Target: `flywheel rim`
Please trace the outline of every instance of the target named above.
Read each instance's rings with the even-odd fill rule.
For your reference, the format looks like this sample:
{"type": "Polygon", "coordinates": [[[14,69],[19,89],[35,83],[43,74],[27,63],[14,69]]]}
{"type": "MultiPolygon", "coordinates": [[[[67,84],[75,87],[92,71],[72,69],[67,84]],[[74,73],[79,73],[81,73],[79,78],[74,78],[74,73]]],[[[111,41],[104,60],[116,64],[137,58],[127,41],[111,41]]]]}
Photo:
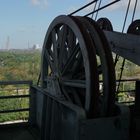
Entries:
{"type": "MultiPolygon", "coordinates": [[[[97,113],[96,100],[97,102],[98,94],[98,87],[99,82],[97,74],[97,64],[95,60],[95,51],[94,49],[90,47],[88,47],[93,45],[91,40],[87,37],[89,36],[84,29],[82,29],[77,21],[76,21],[71,17],[67,17],[69,16],[61,15],[63,16],[56,17],[50,25],[45,38],[42,52],[42,56],[41,61],[42,59],[41,68],[41,80],[42,86],[45,90],[47,86],[47,84],[46,80],[49,72],[48,71],[48,65],[51,65],[46,60],[45,56],[46,54],[46,49],[47,51],[47,52],[52,51],[53,54],[53,50],[50,49],[52,44],[52,38],[49,36],[54,33],[52,33],[53,29],[58,29],[61,31],[66,25],[66,30],[67,30],[71,29],[78,39],[80,46],[79,46],[83,59],[84,66],[85,70],[85,78],[86,76],[85,83],[86,86],[85,93],[86,91],[85,103],[83,107],[86,111],[88,117],[95,117],[97,113]],[[91,62],[89,58],[90,57],[94,58],[91,62]],[[85,34],[86,34],[86,38],[82,35],[85,34]],[[94,87],[93,85],[94,82],[94,87]],[[92,66],[91,64],[92,62],[92,66]],[[47,70],[46,68],[47,66],[47,70]],[[93,72],[94,70],[94,74],[93,72]]],[[[57,67],[56,69],[54,68],[53,74],[48,75],[50,76],[55,75],[54,77],[58,75],[59,77],[58,83],[61,85],[63,85],[60,89],[60,91],[63,86],[66,87],[70,85],[64,85],[69,83],[71,79],[66,81],[65,78],[68,78],[66,74],[65,73],[65,77],[59,73],[58,66],[55,67],[57,67]],[[64,82],[66,84],[61,84],[64,82]]],[[[46,58],[51,60],[50,61],[54,59],[52,58],[48,58],[48,57],[46,58]]],[[[55,33],[58,35],[54,35],[58,37],[59,39],[59,34],[55,33]]],[[[63,43],[68,46],[68,42],[63,43]]],[[[67,52],[69,53],[70,49],[69,47],[67,52]]],[[[54,85],[56,84],[54,81],[54,85]]],[[[64,62],[59,61],[62,63],[64,62]]],[[[63,47],[65,47],[64,44],[63,47]]],[[[56,61],[55,58],[54,61],[56,61]]],[[[58,52],[58,47],[57,50],[58,52]]]]}
{"type": "Polygon", "coordinates": [[[87,30],[91,37],[93,41],[94,45],[96,48],[96,53],[99,53],[96,55],[99,55],[101,60],[102,65],[101,63],[103,74],[103,84],[104,88],[103,93],[104,99],[104,103],[99,110],[101,111],[100,114],[102,116],[112,115],[114,111],[115,95],[115,87],[116,89],[115,82],[115,73],[113,61],[110,49],[108,48],[108,44],[103,33],[96,23],[91,19],[89,18],[82,17],[78,17],[76,18],[80,18],[83,23],[87,29],[87,30]]]}
{"type": "Polygon", "coordinates": [[[115,98],[116,88],[116,84],[115,69],[114,64],[112,56],[111,50],[109,46],[108,42],[105,35],[98,25],[97,23],[92,20],[90,20],[91,23],[95,28],[99,35],[101,39],[101,42],[103,42],[103,45],[106,56],[108,69],[111,70],[108,73],[109,76],[108,81],[109,79],[108,83],[110,83],[107,85],[110,85],[109,92],[108,94],[110,95],[108,99],[108,109],[107,114],[110,115],[114,115],[115,103],[115,98]]]}

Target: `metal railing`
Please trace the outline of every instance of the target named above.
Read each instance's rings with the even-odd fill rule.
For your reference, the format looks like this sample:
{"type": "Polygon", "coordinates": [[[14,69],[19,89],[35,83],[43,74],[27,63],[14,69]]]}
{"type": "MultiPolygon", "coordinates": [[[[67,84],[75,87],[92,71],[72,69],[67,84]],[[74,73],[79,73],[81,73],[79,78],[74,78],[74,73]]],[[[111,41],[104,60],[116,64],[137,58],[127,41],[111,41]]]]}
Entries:
{"type": "MultiPolygon", "coordinates": [[[[29,119],[30,101],[30,86],[32,85],[32,81],[0,81],[0,122],[13,121],[14,120],[18,120],[18,118],[15,114],[16,117],[14,118],[11,114],[13,113],[28,112],[26,116],[29,116],[26,119],[28,120],[29,119]],[[6,114],[7,116],[7,120],[5,119],[2,121],[2,117],[4,118],[6,114]],[[9,120],[8,116],[10,116],[10,114],[12,119],[10,120],[9,120]]],[[[22,118],[22,114],[19,114],[20,118],[22,118]]]]}
{"type": "Polygon", "coordinates": [[[121,82],[120,83],[121,87],[120,91],[119,89],[117,93],[116,92],[117,98],[119,103],[121,103],[129,105],[134,104],[135,100],[136,90],[136,82],[140,80],[138,79],[123,79],[121,80],[117,80],[116,83],[116,90],[117,88],[117,83],[121,82]],[[120,93],[124,94],[122,96],[122,98],[124,99],[120,100],[121,98],[119,95],[120,93]],[[123,97],[125,94],[126,96],[127,97],[123,97]]]}

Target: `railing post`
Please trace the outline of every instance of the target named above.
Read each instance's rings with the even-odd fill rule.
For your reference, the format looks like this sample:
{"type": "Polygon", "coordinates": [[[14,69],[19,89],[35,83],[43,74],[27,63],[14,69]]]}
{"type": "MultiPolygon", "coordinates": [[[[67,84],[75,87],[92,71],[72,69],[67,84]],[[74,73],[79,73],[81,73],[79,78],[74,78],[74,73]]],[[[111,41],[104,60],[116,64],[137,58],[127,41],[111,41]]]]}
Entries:
{"type": "Polygon", "coordinates": [[[29,124],[32,125],[36,124],[36,94],[34,93],[36,93],[32,86],[30,84],[30,92],[29,90],[30,95],[29,106],[30,110],[29,111],[29,124]]]}
{"type": "Polygon", "coordinates": [[[136,87],[135,100],[135,112],[136,114],[140,114],[140,81],[136,81],[136,87]]]}

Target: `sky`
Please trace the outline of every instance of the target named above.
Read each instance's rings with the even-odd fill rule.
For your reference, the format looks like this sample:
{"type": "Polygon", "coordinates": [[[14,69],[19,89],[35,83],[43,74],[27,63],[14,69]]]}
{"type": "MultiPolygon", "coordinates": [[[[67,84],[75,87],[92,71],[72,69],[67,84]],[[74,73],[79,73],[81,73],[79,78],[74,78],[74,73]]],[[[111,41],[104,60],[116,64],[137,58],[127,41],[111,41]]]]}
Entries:
{"type": "MultiPolygon", "coordinates": [[[[0,49],[5,49],[7,45],[6,45],[8,41],[9,45],[8,45],[10,49],[24,49],[29,47],[31,48],[34,44],[38,44],[42,47],[44,41],[45,35],[49,26],[54,18],[60,15],[66,15],[91,1],[92,0],[11,0],[13,1],[7,0],[0,0],[0,49]]],[[[121,32],[124,20],[125,13],[126,11],[126,7],[128,3],[128,0],[120,0],[122,1],[114,5],[99,12],[98,17],[97,19],[101,17],[106,17],[110,19],[113,25],[114,30],[119,31],[121,32]]],[[[128,21],[127,19],[126,29],[124,30],[127,30],[129,24],[130,24],[135,0],[130,0],[132,1],[128,21]]],[[[94,5],[92,5],[81,12],[80,12],[76,14],[82,16],[93,10],[94,5]]],[[[140,3],[138,3],[138,7],[136,12],[135,19],[136,19],[140,18],[140,3]]],[[[101,6],[102,6],[114,0],[102,0],[102,2],[101,6]]]]}

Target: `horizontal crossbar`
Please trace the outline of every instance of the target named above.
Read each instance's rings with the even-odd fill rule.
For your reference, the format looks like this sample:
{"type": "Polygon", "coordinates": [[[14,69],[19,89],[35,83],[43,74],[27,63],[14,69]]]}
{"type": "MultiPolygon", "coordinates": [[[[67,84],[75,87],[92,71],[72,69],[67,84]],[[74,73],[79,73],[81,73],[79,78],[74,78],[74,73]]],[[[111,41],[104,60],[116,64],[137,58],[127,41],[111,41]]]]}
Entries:
{"type": "Polygon", "coordinates": [[[23,108],[25,109],[21,109],[9,110],[4,110],[0,111],[0,113],[8,113],[21,112],[29,111],[30,108],[23,108]]]}
{"type": "Polygon", "coordinates": [[[32,85],[32,81],[0,81],[0,85],[19,85],[23,84],[32,85]]]}
{"type": "Polygon", "coordinates": [[[14,95],[10,96],[0,96],[0,99],[12,99],[15,98],[13,99],[18,98],[29,98],[31,96],[29,95],[14,95]]]}

